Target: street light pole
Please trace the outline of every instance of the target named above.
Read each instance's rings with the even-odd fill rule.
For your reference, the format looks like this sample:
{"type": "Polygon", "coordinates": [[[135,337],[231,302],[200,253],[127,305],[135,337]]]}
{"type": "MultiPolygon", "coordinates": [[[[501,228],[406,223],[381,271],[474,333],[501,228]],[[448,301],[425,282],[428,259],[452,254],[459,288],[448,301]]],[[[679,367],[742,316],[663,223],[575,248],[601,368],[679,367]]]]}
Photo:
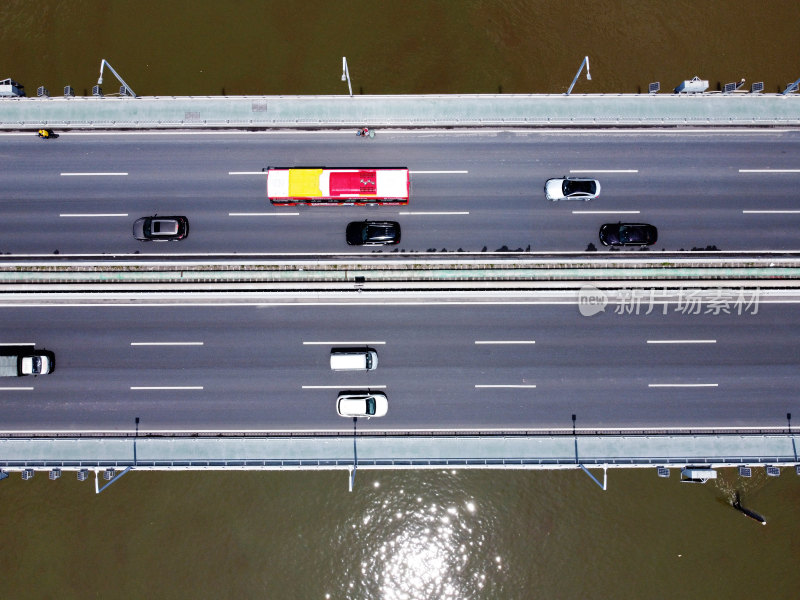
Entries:
{"type": "Polygon", "coordinates": [[[353,95],[351,83],[348,66],[347,62],[346,57],[342,57],[342,66],[343,70],[341,78],[342,81],[347,81],[349,91],[349,95],[352,97],[353,95]]]}
{"type": "Polygon", "coordinates": [[[356,444],[357,438],[356,432],[357,422],[357,418],[353,416],[354,436],[353,442],[354,458],[352,468],[349,468],[349,492],[352,492],[356,473],[358,460],[357,457],[357,448],[356,444]]]}
{"type": "Polygon", "coordinates": [[[583,69],[584,65],[586,66],[587,74],[586,73],[587,80],[591,80],[591,77],[589,69],[589,59],[586,55],[580,66],[578,71],[575,76],[568,90],[565,95],[569,96],[571,92],[581,73],[583,69]]]}
{"type": "Polygon", "coordinates": [[[98,86],[102,85],[103,79],[103,70],[106,65],[116,77],[121,84],[123,85],[125,93],[130,93],[130,96],[137,97],[134,91],[127,84],[110,64],[107,60],[102,58],[100,68],[100,75],[97,82],[98,86]]]}
{"type": "Polygon", "coordinates": [[[786,95],[790,93],[794,92],[798,90],[800,86],[800,79],[799,79],[794,82],[789,84],[788,84],[787,88],[780,94],[782,95],[786,95]]]}

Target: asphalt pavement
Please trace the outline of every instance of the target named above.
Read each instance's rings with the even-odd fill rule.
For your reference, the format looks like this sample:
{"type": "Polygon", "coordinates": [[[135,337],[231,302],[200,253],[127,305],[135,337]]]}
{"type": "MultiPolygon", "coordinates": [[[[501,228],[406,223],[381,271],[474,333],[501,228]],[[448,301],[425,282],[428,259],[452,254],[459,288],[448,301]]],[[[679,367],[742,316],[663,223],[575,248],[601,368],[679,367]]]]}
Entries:
{"type": "Polygon", "coordinates": [[[660,237],[650,252],[714,248],[725,251],[800,250],[798,195],[800,131],[772,129],[762,130],[491,131],[379,131],[375,139],[362,139],[349,132],[237,132],[63,133],[58,139],[43,141],[30,134],[2,134],[4,167],[0,173],[0,251],[7,255],[99,254],[138,257],[157,254],[201,256],[219,253],[279,254],[374,253],[345,245],[344,232],[347,222],[369,218],[399,220],[404,234],[397,251],[472,251],[509,249],[536,252],[582,252],[593,247],[607,253],[596,235],[603,222],[645,222],[657,226],[660,237]],[[407,166],[412,172],[411,200],[407,206],[363,207],[272,207],[266,199],[263,166],[407,166]],[[189,238],[177,243],[142,243],[132,239],[131,226],[139,216],[185,214],[191,223],[189,238]],[[588,202],[548,202],[543,195],[545,179],[564,175],[596,177],[602,184],[601,198],[588,202]]]}
{"type": "Polygon", "coordinates": [[[793,303],[762,304],[749,312],[685,314],[673,306],[646,314],[619,314],[612,308],[590,317],[582,316],[575,304],[512,304],[499,300],[483,303],[366,305],[347,302],[309,302],[294,305],[232,306],[210,302],[208,306],[33,306],[0,308],[1,344],[32,343],[56,352],[56,372],[46,376],[1,379],[2,431],[129,431],[138,416],[142,431],[349,431],[353,423],[336,415],[334,401],[339,390],[380,389],[390,398],[387,416],[359,423],[359,430],[428,431],[571,429],[573,413],[579,428],[689,429],[731,427],[785,427],[787,413],[800,414],[798,363],[800,331],[800,305],[793,303]],[[331,347],[366,345],[379,351],[379,367],[371,372],[333,372],[328,364],[331,347]]]}

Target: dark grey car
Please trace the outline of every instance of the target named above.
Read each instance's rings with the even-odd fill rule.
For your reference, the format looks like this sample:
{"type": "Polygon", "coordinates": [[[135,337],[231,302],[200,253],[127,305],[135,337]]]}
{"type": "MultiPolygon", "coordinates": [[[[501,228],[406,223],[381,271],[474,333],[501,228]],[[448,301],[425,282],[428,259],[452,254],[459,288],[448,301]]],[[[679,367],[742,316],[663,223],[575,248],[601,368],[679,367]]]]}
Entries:
{"type": "Polygon", "coordinates": [[[184,216],[159,216],[155,215],[151,217],[143,217],[136,220],[133,226],[133,235],[137,240],[144,241],[175,241],[183,239],[188,236],[189,228],[188,219],[184,216]]]}
{"type": "Polygon", "coordinates": [[[599,237],[601,242],[606,246],[642,246],[654,244],[657,240],[657,228],[649,224],[629,223],[620,223],[614,224],[604,224],[599,231],[599,237]]]}
{"type": "Polygon", "coordinates": [[[349,245],[391,245],[399,243],[401,236],[401,231],[399,223],[392,221],[367,221],[352,222],[347,225],[346,232],[346,240],[349,245]]]}

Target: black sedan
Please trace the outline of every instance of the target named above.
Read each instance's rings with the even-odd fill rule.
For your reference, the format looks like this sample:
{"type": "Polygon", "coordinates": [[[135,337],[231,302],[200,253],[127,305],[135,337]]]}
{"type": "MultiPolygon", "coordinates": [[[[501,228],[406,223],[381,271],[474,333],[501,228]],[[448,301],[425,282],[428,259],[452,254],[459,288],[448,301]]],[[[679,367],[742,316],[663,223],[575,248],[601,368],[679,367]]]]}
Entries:
{"type": "Polygon", "coordinates": [[[399,243],[401,236],[401,231],[399,223],[392,221],[370,221],[366,221],[352,222],[347,225],[346,232],[346,240],[348,245],[391,245],[399,243]]]}
{"type": "Polygon", "coordinates": [[[135,221],[133,228],[133,235],[137,240],[144,241],[174,241],[183,239],[188,236],[189,228],[188,219],[184,216],[155,216],[149,217],[143,217],[135,221]]]}
{"type": "Polygon", "coordinates": [[[603,245],[608,246],[644,246],[654,244],[657,240],[657,228],[649,224],[629,223],[618,223],[616,224],[605,224],[600,228],[599,237],[603,245]]]}

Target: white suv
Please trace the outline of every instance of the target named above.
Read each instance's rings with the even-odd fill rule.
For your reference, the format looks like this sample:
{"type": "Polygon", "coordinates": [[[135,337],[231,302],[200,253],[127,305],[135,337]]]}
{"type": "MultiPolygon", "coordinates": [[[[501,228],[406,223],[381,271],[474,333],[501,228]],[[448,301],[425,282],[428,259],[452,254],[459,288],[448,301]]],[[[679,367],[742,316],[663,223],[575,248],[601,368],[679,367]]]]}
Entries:
{"type": "Polygon", "coordinates": [[[388,410],[388,401],[385,393],[364,391],[362,392],[340,392],[337,401],[337,412],[340,416],[347,417],[363,417],[367,418],[384,416],[388,410]]]}

